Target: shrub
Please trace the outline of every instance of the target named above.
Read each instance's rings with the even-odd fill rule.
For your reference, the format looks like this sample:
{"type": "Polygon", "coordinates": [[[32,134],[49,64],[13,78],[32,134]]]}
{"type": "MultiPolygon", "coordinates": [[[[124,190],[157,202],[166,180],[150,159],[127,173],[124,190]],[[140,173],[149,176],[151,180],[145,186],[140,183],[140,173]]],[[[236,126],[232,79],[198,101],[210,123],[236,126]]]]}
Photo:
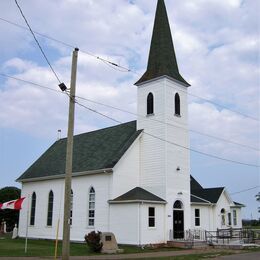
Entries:
{"type": "Polygon", "coordinates": [[[96,252],[101,252],[101,250],[103,245],[104,244],[100,242],[101,238],[101,232],[98,231],[98,232],[93,231],[89,233],[90,234],[85,235],[85,240],[91,251],[96,252]]]}

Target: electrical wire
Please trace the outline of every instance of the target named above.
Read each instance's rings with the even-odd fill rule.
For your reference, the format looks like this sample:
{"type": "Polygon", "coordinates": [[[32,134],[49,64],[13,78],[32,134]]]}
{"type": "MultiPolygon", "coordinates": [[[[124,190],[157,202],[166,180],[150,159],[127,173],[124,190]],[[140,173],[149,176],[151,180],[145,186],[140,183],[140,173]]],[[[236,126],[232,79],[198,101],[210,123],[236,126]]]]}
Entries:
{"type": "MultiPolygon", "coordinates": [[[[171,142],[159,137],[152,134],[148,133],[145,131],[143,131],[144,134],[150,136],[154,138],[170,144],[199,154],[209,157],[237,164],[247,166],[259,168],[260,166],[258,165],[250,164],[232,160],[214,155],[207,153],[203,152],[190,148],[171,142]]],[[[75,96],[74,102],[78,105],[90,111],[108,119],[117,123],[122,124],[124,123],[110,116],[108,116],[96,110],[86,106],[80,103],[75,99],[76,98],[75,96]]],[[[68,93],[64,93],[57,90],[28,81],[23,80],[10,76],[0,73],[0,75],[24,82],[43,88],[59,93],[65,94],[69,96],[71,98],[69,94],[68,93]]],[[[232,195],[248,191],[259,187],[260,186],[255,186],[255,187],[237,192],[232,193],[231,195],[232,195]]],[[[129,127],[133,129],[134,128],[130,126],[126,126],[129,127]]]]}
{"type": "Polygon", "coordinates": [[[250,188],[235,192],[234,192],[229,195],[233,195],[243,193],[248,191],[253,190],[260,187],[259,185],[257,186],[255,186],[250,188]]]}
{"type": "MultiPolygon", "coordinates": [[[[188,132],[193,132],[200,135],[205,136],[219,140],[223,142],[230,143],[236,145],[253,150],[258,151],[260,150],[257,148],[229,140],[225,139],[215,136],[200,132],[196,130],[189,129],[179,126],[175,125],[165,122],[149,117],[149,119],[145,116],[134,113],[126,110],[109,105],[99,102],[86,98],[77,95],[75,96],[77,99],[81,99],[90,102],[94,104],[101,105],[105,107],[120,111],[126,113],[149,120],[157,122],[177,128],[182,129],[188,132]]],[[[46,86],[41,85],[30,81],[11,76],[6,74],[0,73],[0,77],[1,76],[9,78],[26,83],[39,87],[53,91],[59,93],[65,94],[69,96],[70,95],[66,92],[61,92],[59,91],[46,86]]]]}
{"type": "Polygon", "coordinates": [[[59,83],[62,83],[54,69],[51,64],[42,48],[34,33],[29,24],[20,6],[17,1],[18,0],[15,0],[15,2],[22,16],[30,31],[41,52],[49,66],[57,80],[58,80],[59,83]]]}
{"type": "MultiPolygon", "coordinates": [[[[183,146],[173,142],[171,142],[162,138],[146,132],[146,131],[143,130],[143,133],[149,136],[167,143],[184,149],[209,157],[215,158],[216,159],[225,161],[241,165],[259,168],[260,166],[258,165],[245,163],[229,159],[228,159],[214,155],[204,152],[198,151],[198,150],[183,146]]],[[[113,121],[120,124],[122,124],[124,123],[110,116],[108,116],[94,109],[88,107],[80,103],[76,100],[75,103],[84,108],[103,117],[104,117],[113,121]]],[[[128,127],[133,129],[133,127],[129,126],[128,127]]]]}
{"type": "MultiPolygon", "coordinates": [[[[113,69],[118,68],[117,70],[121,72],[130,72],[135,74],[141,77],[138,73],[129,68],[116,64],[116,63],[98,56],[91,53],[87,51],[80,49],[80,52],[93,57],[94,58],[103,62],[113,68],[113,69]]],[[[221,107],[232,112],[240,115],[244,117],[249,118],[252,120],[260,122],[259,121],[259,119],[236,110],[230,108],[224,105],[218,103],[206,98],[202,97],[198,95],[192,94],[188,92],[188,93],[180,89],[181,92],[184,92],[190,96],[203,100],[216,106],[221,107]]],[[[40,36],[56,42],[68,47],[72,48],[76,48],[73,45],[57,39],[41,33],[34,31],[34,33],[39,35],[40,36]]],[[[8,20],[1,17],[0,16],[0,20],[12,25],[18,27],[22,29],[28,30],[27,28],[18,24],[8,20]]]]}
{"type": "Polygon", "coordinates": [[[0,73],[0,76],[6,77],[12,79],[22,82],[30,84],[34,86],[35,86],[49,90],[55,92],[62,94],[67,94],[65,93],[60,91],[46,86],[44,86],[40,84],[36,83],[26,80],[25,80],[12,76],[2,73],[0,73]]]}
{"type": "Polygon", "coordinates": [[[189,132],[193,132],[200,135],[206,136],[210,138],[213,138],[218,140],[236,145],[253,150],[258,151],[260,151],[260,150],[254,147],[236,142],[226,139],[212,135],[201,132],[196,130],[190,129],[185,128],[180,126],[175,125],[165,122],[155,119],[151,117],[148,118],[145,116],[128,111],[120,108],[105,104],[100,102],[94,101],[90,99],[78,96],[75,96],[79,99],[81,99],[95,104],[100,105],[116,110],[133,115],[139,117],[145,118],[145,119],[161,123],[162,124],[163,124],[177,128],[182,129],[189,132]]]}
{"type": "MultiPolygon", "coordinates": [[[[82,53],[92,57],[103,62],[107,65],[112,65],[108,67],[112,67],[114,70],[116,66],[120,72],[133,72],[132,70],[126,67],[120,65],[107,59],[105,59],[90,52],[85,50],[80,50],[82,49],[78,50],[82,53]]],[[[33,30],[33,33],[38,35],[42,37],[58,43],[70,48],[75,49],[75,45],[68,43],[42,33],[33,30]]],[[[16,23],[0,17],[0,20],[9,24],[17,27],[24,30],[31,31],[27,27],[20,25],[16,23]]]]}

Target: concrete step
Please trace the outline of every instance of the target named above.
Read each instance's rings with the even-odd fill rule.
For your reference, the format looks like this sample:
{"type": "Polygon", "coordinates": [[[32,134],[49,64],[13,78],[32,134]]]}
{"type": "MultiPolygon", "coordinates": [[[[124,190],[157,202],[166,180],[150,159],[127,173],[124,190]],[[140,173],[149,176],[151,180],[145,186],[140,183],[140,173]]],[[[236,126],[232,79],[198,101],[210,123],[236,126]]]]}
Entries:
{"type": "Polygon", "coordinates": [[[173,241],[167,241],[167,246],[170,247],[183,248],[187,249],[191,249],[192,247],[192,243],[188,241],[182,240],[175,240],[173,241]]]}
{"type": "Polygon", "coordinates": [[[206,241],[193,241],[193,245],[192,248],[208,248],[209,246],[206,241]]]}
{"type": "Polygon", "coordinates": [[[194,248],[207,248],[210,246],[205,242],[207,241],[194,241],[178,240],[174,240],[172,241],[168,241],[167,243],[167,247],[173,247],[189,249],[194,248]]]}

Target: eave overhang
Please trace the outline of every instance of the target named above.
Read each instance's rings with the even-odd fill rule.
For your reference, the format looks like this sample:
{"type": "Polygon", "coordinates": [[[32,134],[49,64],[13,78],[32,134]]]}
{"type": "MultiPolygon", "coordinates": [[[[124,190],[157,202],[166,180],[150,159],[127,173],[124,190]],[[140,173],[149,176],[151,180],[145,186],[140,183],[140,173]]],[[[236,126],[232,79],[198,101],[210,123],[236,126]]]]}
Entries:
{"type": "MultiPolygon", "coordinates": [[[[43,177],[30,178],[26,179],[18,179],[15,181],[21,183],[34,182],[49,180],[62,179],[66,178],[65,177],[65,174],[58,174],[60,175],[55,175],[43,177]]],[[[72,173],[72,177],[77,177],[90,175],[101,174],[109,174],[113,173],[113,168],[108,168],[104,169],[94,170],[89,171],[81,172],[72,173]]]]}
{"type": "Polygon", "coordinates": [[[151,83],[151,82],[159,80],[164,78],[168,78],[167,79],[172,81],[185,87],[190,87],[191,85],[187,83],[187,84],[167,75],[161,75],[163,76],[159,76],[145,81],[138,83],[138,82],[133,85],[139,86],[151,83]]]}
{"type": "Polygon", "coordinates": [[[167,204],[167,202],[165,201],[160,201],[144,200],[130,200],[118,201],[108,200],[108,203],[111,204],[126,204],[133,203],[148,204],[167,204]]]}

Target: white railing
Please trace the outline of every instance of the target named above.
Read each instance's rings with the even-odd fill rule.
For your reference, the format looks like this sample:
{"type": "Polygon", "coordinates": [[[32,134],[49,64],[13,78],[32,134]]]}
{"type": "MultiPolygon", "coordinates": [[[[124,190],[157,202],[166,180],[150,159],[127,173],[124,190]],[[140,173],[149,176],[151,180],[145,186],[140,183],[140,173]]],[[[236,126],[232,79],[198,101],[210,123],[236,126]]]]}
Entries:
{"type": "Polygon", "coordinates": [[[183,232],[183,231],[179,233],[175,234],[174,235],[174,231],[172,230],[169,231],[169,239],[170,241],[175,240],[181,240],[192,241],[196,240],[201,241],[206,241],[205,230],[199,229],[193,229],[195,230],[190,229],[183,232]]]}

